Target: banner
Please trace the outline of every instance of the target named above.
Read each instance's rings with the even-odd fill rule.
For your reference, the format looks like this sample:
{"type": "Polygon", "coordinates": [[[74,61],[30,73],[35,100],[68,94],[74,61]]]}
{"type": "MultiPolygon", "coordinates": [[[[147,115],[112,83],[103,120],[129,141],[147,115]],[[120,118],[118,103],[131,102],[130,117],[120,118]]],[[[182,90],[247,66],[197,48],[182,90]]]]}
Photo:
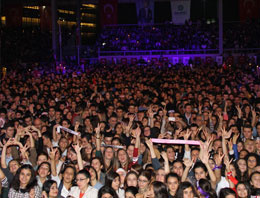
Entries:
{"type": "Polygon", "coordinates": [[[154,0],[139,0],[137,1],[136,2],[136,7],[138,23],[139,24],[143,25],[152,24],[154,23],[154,0]]]}
{"type": "Polygon", "coordinates": [[[52,28],[52,18],[51,7],[49,6],[40,6],[40,26],[41,30],[51,30],[52,28]]]}
{"type": "Polygon", "coordinates": [[[190,18],[190,4],[191,4],[190,0],[171,0],[172,19],[172,22],[175,24],[184,24],[186,20],[189,20],[190,18]]]}
{"type": "Polygon", "coordinates": [[[15,4],[17,5],[7,5],[5,10],[6,20],[6,26],[9,27],[18,27],[22,26],[22,21],[23,9],[22,5],[21,5],[15,4]]]}
{"type": "Polygon", "coordinates": [[[117,12],[118,6],[118,1],[116,0],[100,0],[100,5],[99,3],[100,9],[100,13],[101,17],[100,18],[101,26],[110,25],[112,25],[117,24],[118,10],[117,12]]]}
{"type": "Polygon", "coordinates": [[[260,14],[259,12],[260,8],[260,1],[258,0],[240,0],[239,3],[240,20],[243,21],[247,20],[248,19],[255,19],[259,18],[260,14]]]}

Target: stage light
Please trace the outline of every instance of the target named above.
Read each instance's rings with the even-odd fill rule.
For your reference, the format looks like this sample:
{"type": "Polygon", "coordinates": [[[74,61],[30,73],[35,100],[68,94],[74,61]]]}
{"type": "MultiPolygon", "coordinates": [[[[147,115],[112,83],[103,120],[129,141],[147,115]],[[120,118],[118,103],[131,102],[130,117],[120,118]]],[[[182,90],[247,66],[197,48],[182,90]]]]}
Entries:
{"type": "Polygon", "coordinates": [[[107,43],[102,43],[103,46],[107,45],[105,44],[107,43]]]}

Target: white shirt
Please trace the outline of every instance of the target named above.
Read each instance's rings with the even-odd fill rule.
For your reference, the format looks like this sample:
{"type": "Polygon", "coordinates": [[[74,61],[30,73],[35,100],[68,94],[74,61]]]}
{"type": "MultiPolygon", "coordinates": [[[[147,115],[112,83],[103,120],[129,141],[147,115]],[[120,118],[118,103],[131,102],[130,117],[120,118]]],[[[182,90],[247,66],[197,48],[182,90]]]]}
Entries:
{"type": "MultiPolygon", "coordinates": [[[[82,198],[97,198],[98,196],[98,190],[92,187],[93,186],[88,186],[88,187],[82,198]]],[[[72,187],[70,191],[69,196],[71,196],[75,198],[79,198],[80,194],[80,189],[76,186],[77,187],[72,187]]]]}
{"type": "Polygon", "coordinates": [[[229,189],[229,183],[226,179],[225,177],[221,176],[221,179],[217,185],[216,192],[218,196],[220,191],[222,188],[224,188],[228,187],[229,189]]]}

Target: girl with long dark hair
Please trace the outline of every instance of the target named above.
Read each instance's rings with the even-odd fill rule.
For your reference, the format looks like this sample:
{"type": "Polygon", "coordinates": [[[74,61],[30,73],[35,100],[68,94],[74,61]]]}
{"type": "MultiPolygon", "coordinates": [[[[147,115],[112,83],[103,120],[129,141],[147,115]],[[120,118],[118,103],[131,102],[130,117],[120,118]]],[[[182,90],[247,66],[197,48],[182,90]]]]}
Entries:
{"type": "Polygon", "coordinates": [[[18,197],[29,198],[33,197],[37,198],[41,198],[41,191],[38,185],[37,184],[36,176],[32,166],[27,164],[26,165],[22,165],[17,171],[14,177],[10,186],[10,191],[9,189],[8,197],[18,197]]]}

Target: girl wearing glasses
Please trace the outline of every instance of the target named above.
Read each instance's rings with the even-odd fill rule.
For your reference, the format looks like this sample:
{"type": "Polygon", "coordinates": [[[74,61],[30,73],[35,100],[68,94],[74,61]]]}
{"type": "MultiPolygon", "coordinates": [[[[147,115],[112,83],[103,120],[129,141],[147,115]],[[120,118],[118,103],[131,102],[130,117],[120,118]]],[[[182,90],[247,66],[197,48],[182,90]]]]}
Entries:
{"type": "Polygon", "coordinates": [[[76,187],[72,187],[70,192],[69,195],[76,198],[97,198],[98,192],[99,191],[91,186],[90,185],[90,173],[86,170],[83,169],[78,172],[76,176],[76,181],[77,185],[76,187]]]}

